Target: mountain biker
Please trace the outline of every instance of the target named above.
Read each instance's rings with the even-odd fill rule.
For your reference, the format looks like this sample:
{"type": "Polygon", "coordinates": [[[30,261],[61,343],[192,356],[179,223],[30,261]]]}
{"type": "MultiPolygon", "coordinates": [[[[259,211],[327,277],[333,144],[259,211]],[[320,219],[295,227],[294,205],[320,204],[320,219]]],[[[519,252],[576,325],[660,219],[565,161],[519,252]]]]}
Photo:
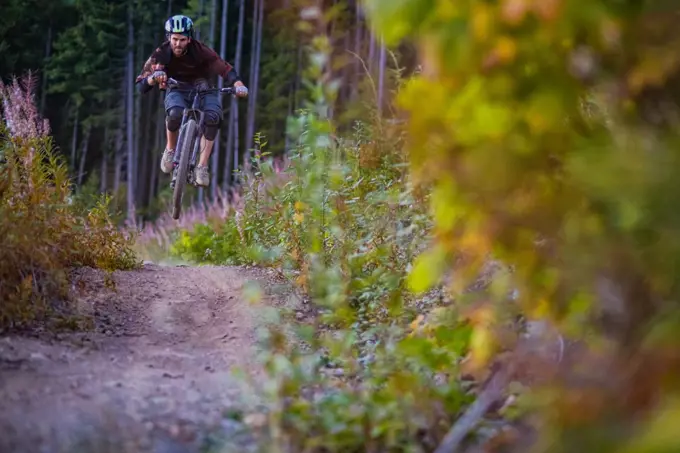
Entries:
{"type": "MultiPolygon", "coordinates": [[[[208,46],[194,38],[194,29],[192,19],[183,15],[176,15],[169,18],[165,23],[166,40],[154,51],[145,63],[141,72],[135,80],[142,94],[151,90],[154,85],[158,84],[160,89],[166,90],[164,105],[166,113],[166,129],[167,143],[161,161],[161,170],[165,173],[171,173],[173,169],[173,156],[177,145],[178,133],[182,119],[183,109],[191,106],[191,92],[193,88],[207,88],[209,77],[218,76],[223,78],[226,86],[234,86],[236,96],[247,97],[248,91],[233,67],[208,46]],[[174,86],[168,87],[166,82],[169,77],[181,82],[188,83],[187,88],[174,86]]],[[[201,142],[201,150],[198,164],[195,171],[196,183],[201,186],[208,186],[210,182],[208,164],[213,144],[219,127],[223,119],[222,105],[220,93],[215,92],[202,95],[206,126],[201,142]]]]}

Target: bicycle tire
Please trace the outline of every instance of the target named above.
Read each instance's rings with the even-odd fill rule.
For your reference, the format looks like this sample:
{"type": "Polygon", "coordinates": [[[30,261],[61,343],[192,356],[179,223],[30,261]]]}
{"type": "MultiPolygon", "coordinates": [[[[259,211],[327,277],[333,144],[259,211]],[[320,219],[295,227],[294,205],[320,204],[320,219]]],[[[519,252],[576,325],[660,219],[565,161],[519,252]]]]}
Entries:
{"type": "Polygon", "coordinates": [[[181,143],[180,156],[180,161],[177,170],[177,174],[175,182],[175,186],[173,192],[173,212],[172,216],[175,220],[179,219],[182,205],[183,193],[187,180],[188,168],[192,150],[197,136],[197,125],[194,119],[189,119],[184,127],[183,135],[181,143]]]}

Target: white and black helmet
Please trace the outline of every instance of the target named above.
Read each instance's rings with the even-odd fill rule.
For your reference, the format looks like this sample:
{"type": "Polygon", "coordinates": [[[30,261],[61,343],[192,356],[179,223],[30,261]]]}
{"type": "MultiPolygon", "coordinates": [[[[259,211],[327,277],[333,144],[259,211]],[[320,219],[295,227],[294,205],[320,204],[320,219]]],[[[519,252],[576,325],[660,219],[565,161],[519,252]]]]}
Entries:
{"type": "Polygon", "coordinates": [[[165,23],[165,33],[167,38],[172,34],[181,34],[188,37],[193,38],[194,34],[194,30],[193,21],[188,17],[184,15],[174,15],[168,19],[165,23]]]}

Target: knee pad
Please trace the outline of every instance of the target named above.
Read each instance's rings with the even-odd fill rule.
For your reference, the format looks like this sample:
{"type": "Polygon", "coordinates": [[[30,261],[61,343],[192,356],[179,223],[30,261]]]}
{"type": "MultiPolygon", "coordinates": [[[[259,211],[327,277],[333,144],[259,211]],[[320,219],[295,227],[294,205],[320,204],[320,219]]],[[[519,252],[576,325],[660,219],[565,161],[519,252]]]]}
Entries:
{"type": "Polygon", "coordinates": [[[168,130],[172,132],[176,132],[180,128],[182,119],[183,109],[178,107],[173,107],[168,110],[166,118],[166,123],[168,130]]]}
{"type": "Polygon", "coordinates": [[[204,135],[206,139],[211,141],[215,139],[219,127],[221,123],[221,118],[219,112],[213,111],[205,111],[205,128],[204,135]]]}

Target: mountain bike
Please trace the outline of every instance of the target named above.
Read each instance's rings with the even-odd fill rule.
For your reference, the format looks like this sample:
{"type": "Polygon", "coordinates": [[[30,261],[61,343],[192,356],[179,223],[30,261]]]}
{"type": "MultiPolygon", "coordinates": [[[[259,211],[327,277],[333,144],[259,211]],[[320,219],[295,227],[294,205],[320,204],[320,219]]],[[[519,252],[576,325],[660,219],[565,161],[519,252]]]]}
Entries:
{"type": "Polygon", "coordinates": [[[174,87],[189,86],[193,87],[191,94],[192,100],[192,107],[184,109],[176,148],[173,160],[174,168],[170,185],[173,189],[173,210],[172,217],[176,220],[180,218],[184,188],[187,183],[196,187],[195,170],[197,160],[200,154],[200,142],[205,128],[204,113],[199,106],[201,94],[219,91],[219,92],[233,95],[235,91],[234,87],[222,88],[197,88],[190,84],[179,82],[172,78],[167,78],[167,87],[174,87]]]}

